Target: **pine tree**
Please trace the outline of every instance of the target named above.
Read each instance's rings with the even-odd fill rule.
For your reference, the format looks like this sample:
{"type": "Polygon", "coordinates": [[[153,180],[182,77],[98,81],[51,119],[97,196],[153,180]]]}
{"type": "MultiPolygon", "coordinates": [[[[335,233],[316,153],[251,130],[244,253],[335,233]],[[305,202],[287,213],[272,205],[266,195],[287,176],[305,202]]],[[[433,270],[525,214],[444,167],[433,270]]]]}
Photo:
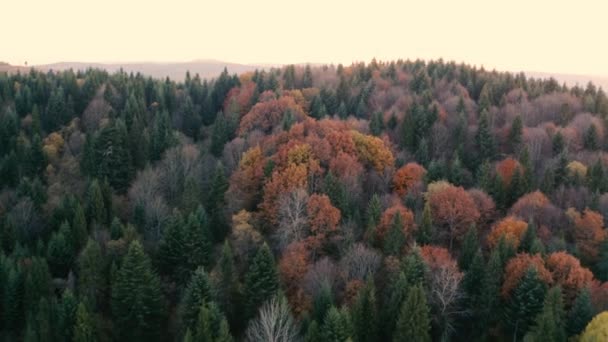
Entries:
{"type": "Polygon", "coordinates": [[[464,323],[466,328],[464,331],[469,332],[469,336],[477,338],[481,337],[485,332],[484,327],[479,323],[483,321],[484,311],[483,313],[484,298],[483,285],[486,280],[485,277],[485,266],[483,257],[481,251],[477,250],[465,274],[461,284],[463,289],[466,294],[465,300],[465,304],[471,314],[469,315],[464,323]]]}
{"type": "Polygon", "coordinates": [[[430,203],[426,200],[422,214],[422,221],[420,226],[417,232],[416,241],[421,245],[429,244],[433,241],[434,231],[430,203]]]}
{"type": "Polygon", "coordinates": [[[377,225],[379,224],[382,210],[380,200],[377,194],[374,194],[369,201],[367,206],[366,213],[366,234],[369,239],[372,239],[374,235],[372,233],[377,225]]]}
{"type": "Polygon", "coordinates": [[[478,251],[479,247],[479,243],[477,235],[477,228],[473,225],[472,225],[465,236],[460,256],[458,260],[459,266],[461,270],[466,271],[473,260],[478,251]]]}
{"type": "Polygon", "coordinates": [[[223,218],[223,214],[222,210],[225,203],[224,195],[228,187],[228,183],[223,165],[218,163],[214,173],[210,191],[207,200],[207,211],[210,216],[210,226],[215,241],[222,241],[227,233],[227,228],[223,218]]]}
{"type": "Polygon", "coordinates": [[[405,258],[402,263],[401,268],[405,275],[405,276],[408,281],[408,285],[412,286],[424,283],[424,279],[426,271],[426,265],[420,253],[420,249],[416,246],[405,258]]]}
{"type": "Polygon", "coordinates": [[[516,153],[518,152],[521,145],[522,140],[523,128],[523,123],[521,115],[518,115],[513,121],[511,128],[509,132],[509,141],[511,144],[513,152],[516,153]]]}
{"type": "Polygon", "coordinates": [[[259,249],[250,264],[247,272],[245,276],[244,292],[245,304],[246,317],[253,317],[261,305],[275,295],[279,287],[278,276],[275,261],[268,245],[264,243],[259,249]]]}
{"type": "Polygon", "coordinates": [[[224,146],[229,139],[228,123],[224,114],[221,112],[217,114],[215,122],[213,128],[211,138],[211,143],[210,150],[216,157],[220,157],[223,151],[224,146]]]}
{"type": "Polygon", "coordinates": [[[80,160],[80,166],[81,172],[85,175],[92,176],[96,176],[96,169],[95,150],[94,148],[95,144],[94,137],[90,134],[86,134],[84,146],[83,147],[82,156],[80,160]]]}
{"type": "Polygon", "coordinates": [[[72,234],[73,239],[72,243],[76,250],[78,250],[87,243],[88,232],[85,214],[84,210],[81,204],[78,202],[74,210],[74,215],[71,227],[72,231],[71,236],[72,234]]]}
{"type": "Polygon", "coordinates": [[[159,279],[152,269],[150,261],[139,241],[135,240],[131,243],[127,253],[112,285],[112,312],[118,335],[122,340],[144,341],[160,340],[165,313],[164,300],[160,287],[159,279]]]}
{"type": "Polygon", "coordinates": [[[351,320],[353,328],[353,333],[354,341],[363,342],[372,342],[377,340],[378,336],[378,316],[376,304],[375,288],[372,280],[369,280],[364,288],[360,290],[353,308],[352,309],[351,320]]]}
{"type": "Polygon", "coordinates": [[[584,141],[584,145],[585,149],[589,150],[594,151],[598,150],[600,145],[597,130],[597,126],[596,128],[595,124],[591,124],[587,131],[585,132],[584,141]]]}
{"type": "Polygon", "coordinates": [[[407,298],[403,304],[396,325],[393,341],[411,341],[422,342],[431,341],[430,332],[430,324],[429,309],[426,300],[426,295],[421,285],[410,287],[407,298]]]}
{"type": "Polygon", "coordinates": [[[47,259],[53,274],[62,277],[67,275],[75,257],[75,251],[72,245],[71,230],[70,226],[68,222],[64,222],[61,226],[58,232],[53,233],[47,247],[47,259]]]}
{"type": "Polygon", "coordinates": [[[564,151],[565,147],[565,141],[562,134],[561,135],[561,131],[558,131],[553,137],[552,142],[552,146],[553,156],[555,156],[559,155],[564,151]]]}
{"type": "Polygon", "coordinates": [[[585,328],[592,319],[594,315],[594,309],[591,300],[591,294],[589,288],[585,287],[580,291],[571,308],[567,316],[566,329],[569,336],[579,335],[585,328]]]}
{"type": "Polygon", "coordinates": [[[186,246],[187,242],[187,238],[184,219],[180,212],[176,211],[167,222],[165,229],[164,235],[160,243],[158,252],[160,268],[163,273],[169,275],[176,281],[183,282],[188,278],[187,265],[189,256],[188,251],[186,246]]]}
{"type": "Polygon", "coordinates": [[[307,328],[306,333],[304,337],[304,342],[313,342],[322,341],[321,332],[319,328],[319,325],[316,320],[312,320],[314,321],[310,322],[307,328]]]}
{"type": "Polygon", "coordinates": [[[496,148],[494,138],[487,111],[482,111],[479,120],[478,130],[476,136],[476,142],[478,149],[481,162],[488,160],[493,160],[496,152],[496,148]]]}
{"type": "Polygon", "coordinates": [[[563,299],[563,295],[560,287],[554,287],[549,290],[545,299],[542,311],[536,318],[535,325],[526,337],[526,340],[536,341],[540,342],[545,341],[566,342],[565,323],[565,316],[563,299]]]}
{"type": "Polygon", "coordinates": [[[536,226],[533,222],[532,222],[527,225],[526,231],[521,239],[521,241],[519,247],[519,251],[521,252],[530,253],[534,244],[537,239],[536,226]]]}
{"type": "Polygon", "coordinates": [[[542,309],[546,290],[546,286],[540,279],[537,271],[534,267],[530,267],[522,278],[514,291],[506,308],[505,315],[505,320],[513,335],[515,340],[523,335],[533,323],[535,317],[542,309]]]}
{"type": "Polygon", "coordinates": [[[106,214],[106,210],[102,193],[101,188],[97,179],[94,179],[90,184],[87,191],[87,197],[86,201],[87,215],[90,222],[103,223],[105,220],[106,214]]]}
{"type": "Polygon", "coordinates": [[[185,290],[180,302],[178,313],[182,331],[189,329],[194,329],[201,305],[212,300],[212,291],[209,278],[203,267],[199,267],[192,276],[185,290]]]}
{"type": "Polygon", "coordinates": [[[209,266],[211,262],[212,238],[209,226],[209,219],[203,207],[199,206],[196,211],[190,214],[186,223],[186,228],[185,232],[186,240],[186,250],[189,263],[189,271],[194,271],[198,265],[209,266]]]}
{"type": "Polygon", "coordinates": [[[380,328],[381,340],[392,340],[392,335],[395,329],[395,325],[403,303],[407,298],[409,288],[408,281],[404,273],[400,272],[396,279],[389,287],[389,293],[383,306],[381,306],[381,330],[380,328]]]}
{"type": "Polygon", "coordinates": [[[340,311],[335,307],[331,307],[327,313],[321,330],[321,334],[324,342],[343,342],[348,340],[351,336],[347,314],[340,311]]]}
{"type": "Polygon", "coordinates": [[[369,125],[370,127],[370,131],[373,135],[378,136],[381,134],[384,128],[383,113],[378,111],[373,114],[372,114],[369,125]]]}
{"type": "Polygon", "coordinates": [[[85,304],[81,302],[78,306],[76,317],[76,323],[73,329],[74,342],[94,342],[98,340],[95,333],[95,328],[93,320],[90,313],[89,313],[85,304]]]}
{"type": "Polygon", "coordinates": [[[323,321],[328,311],[334,304],[334,300],[332,290],[330,285],[325,281],[321,286],[319,293],[317,293],[313,300],[313,305],[312,316],[314,320],[321,322],[323,321]]]}
{"type": "Polygon", "coordinates": [[[96,176],[102,179],[107,179],[111,186],[120,193],[124,193],[129,186],[131,181],[134,176],[134,171],[129,144],[127,129],[125,123],[119,119],[114,122],[110,125],[103,128],[99,133],[95,140],[95,144],[94,148],[96,165],[95,164],[96,176]]]}
{"type": "Polygon", "coordinates": [[[303,75],[302,80],[302,88],[308,88],[312,87],[313,83],[312,76],[312,72],[310,66],[311,65],[306,65],[303,75]]]}
{"type": "Polygon", "coordinates": [[[479,306],[480,312],[480,318],[478,322],[479,329],[476,330],[486,333],[488,329],[496,320],[495,313],[499,311],[500,297],[500,288],[502,283],[503,271],[503,266],[499,251],[495,248],[491,253],[487,264],[485,268],[484,277],[481,284],[481,305],[479,306]]]}
{"type": "Polygon", "coordinates": [[[104,273],[105,268],[100,246],[95,240],[89,239],[84,249],[78,258],[78,293],[80,298],[87,304],[89,308],[96,308],[100,300],[103,293],[105,280],[104,273]]]}
{"type": "Polygon", "coordinates": [[[401,216],[398,212],[394,215],[393,220],[384,240],[384,251],[386,255],[393,255],[400,256],[401,252],[406,241],[406,238],[403,231],[403,224],[401,216]]]}
{"type": "Polygon", "coordinates": [[[78,302],[70,290],[64,290],[58,312],[58,327],[59,337],[56,339],[59,341],[73,341],[74,326],[76,325],[76,318],[77,314],[78,302]]]}
{"type": "Polygon", "coordinates": [[[234,322],[235,314],[235,308],[238,298],[238,279],[234,262],[234,258],[230,244],[227,239],[224,243],[220,257],[218,261],[217,268],[218,273],[217,282],[215,289],[215,297],[220,308],[227,316],[230,322],[234,322]]]}
{"type": "Polygon", "coordinates": [[[598,261],[595,266],[595,273],[598,279],[602,281],[608,281],[608,238],[607,236],[601,244],[598,261]]]}

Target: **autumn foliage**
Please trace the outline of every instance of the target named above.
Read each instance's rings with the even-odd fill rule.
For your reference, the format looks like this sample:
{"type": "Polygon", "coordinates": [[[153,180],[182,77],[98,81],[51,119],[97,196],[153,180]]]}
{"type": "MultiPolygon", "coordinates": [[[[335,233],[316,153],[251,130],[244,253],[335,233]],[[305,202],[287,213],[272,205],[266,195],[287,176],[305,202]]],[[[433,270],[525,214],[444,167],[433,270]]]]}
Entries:
{"type": "Polygon", "coordinates": [[[381,242],[390,228],[394,221],[395,215],[399,214],[401,219],[403,232],[406,238],[411,239],[413,234],[416,229],[416,225],[413,212],[412,211],[400,204],[395,204],[384,211],[381,217],[381,219],[376,231],[376,236],[381,242]]]}
{"type": "Polygon", "coordinates": [[[501,292],[504,297],[508,297],[510,294],[516,287],[521,279],[530,267],[535,267],[539,277],[545,284],[549,285],[553,283],[552,273],[545,267],[545,262],[540,254],[532,255],[525,253],[519,253],[506,264],[504,275],[504,280],[501,292]]]}
{"type": "Polygon", "coordinates": [[[314,249],[320,247],[321,243],[332,233],[336,232],[340,218],[340,210],[334,207],[327,195],[321,195],[315,194],[309,197],[307,207],[307,211],[311,236],[309,239],[310,246],[314,249]]]}
{"type": "Polygon", "coordinates": [[[513,246],[513,248],[517,249],[520,243],[521,239],[525,232],[527,228],[528,224],[524,221],[518,219],[512,216],[508,216],[497,223],[493,228],[488,237],[488,245],[492,248],[496,247],[502,236],[504,236],[505,240],[513,246]]]}
{"type": "Polygon", "coordinates": [[[425,175],[426,171],[423,167],[416,163],[409,163],[396,171],[393,177],[393,187],[395,191],[401,196],[405,195],[412,186],[418,182],[420,182],[425,175]]]}
{"type": "Polygon", "coordinates": [[[571,214],[573,214],[574,227],[573,236],[576,242],[583,261],[590,264],[596,262],[598,258],[599,249],[600,245],[606,236],[606,232],[603,226],[603,216],[595,211],[589,209],[585,209],[582,214],[575,211],[571,214]]]}
{"type": "Polygon", "coordinates": [[[509,185],[514,174],[518,171],[523,174],[523,169],[520,163],[516,159],[509,157],[499,162],[496,167],[497,174],[500,176],[505,185],[509,185]]]}
{"type": "Polygon", "coordinates": [[[573,256],[564,252],[556,252],[549,255],[546,260],[546,266],[552,276],[554,283],[561,286],[567,299],[571,302],[576,296],[580,289],[590,284],[593,278],[592,274],[588,269],[581,266],[579,260],[573,256]]]}

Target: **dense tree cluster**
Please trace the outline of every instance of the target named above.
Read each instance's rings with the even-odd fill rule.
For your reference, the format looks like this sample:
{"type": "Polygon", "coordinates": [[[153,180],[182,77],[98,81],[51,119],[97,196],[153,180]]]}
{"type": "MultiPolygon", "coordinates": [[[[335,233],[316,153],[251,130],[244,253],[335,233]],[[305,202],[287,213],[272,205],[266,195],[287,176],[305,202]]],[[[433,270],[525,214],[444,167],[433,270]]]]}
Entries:
{"type": "Polygon", "coordinates": [[[608,301],[608,236],[605,219],[608,214],[608,99],[602,88],[559,85],[554,79],[540,80],[441,61],[372,62],[344,66],[287,66],[233,76],[225,71],[212,81],[188,74],[183,82],[95,70],[0,75],[0,338],[9,341],[380,341],[484,341],[488,340],[565,341],[574,336],[589,341],[606,336],[608,301]]]}

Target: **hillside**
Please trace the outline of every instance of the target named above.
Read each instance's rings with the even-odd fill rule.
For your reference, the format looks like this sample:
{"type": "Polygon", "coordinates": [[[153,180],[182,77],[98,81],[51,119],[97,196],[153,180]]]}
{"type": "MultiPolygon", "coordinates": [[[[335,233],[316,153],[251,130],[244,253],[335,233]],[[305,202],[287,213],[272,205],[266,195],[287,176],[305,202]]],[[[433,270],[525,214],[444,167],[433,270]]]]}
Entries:
{"type": "MultiPolygon", "coordinates": [[[[568,87],[557,81],[439,61],[377,61],[348,65],[291,65],[261,69],[209,61],[166,65],[132,64],[146,74],[191,71],[191,77],[156,78],[116,71],[117,65],[58,64],[27,73],[0,73],[0,339],[35,341],[405,341],[564,340],[580,335],[595,316],[608,309],[608,126],[608,96],[594,84],[568,87]],[[194,76],[194,69],[213,75],[209,80],[194,76]]],[[[595,319],[588,329],[594,329],[606,314],[595,319]]]]}

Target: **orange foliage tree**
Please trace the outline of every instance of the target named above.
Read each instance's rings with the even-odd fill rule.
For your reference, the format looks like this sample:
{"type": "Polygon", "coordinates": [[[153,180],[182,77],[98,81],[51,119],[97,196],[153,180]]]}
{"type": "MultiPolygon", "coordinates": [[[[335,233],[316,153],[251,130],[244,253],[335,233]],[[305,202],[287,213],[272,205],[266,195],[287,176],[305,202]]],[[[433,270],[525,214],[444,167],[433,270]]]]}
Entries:
{"type": "Polygon", "coordinates": [[[310,265],[310,254],[304,243],[300,242],[296,242],[288,245],[279,262],[279,271],[281,279],[286,289],[286,294],[292,306],[292,308],[296,314],[306,311],[309,301],[303,293],[301,283],[304,277],[307,273],[310,265]]]}
{"type": "Polygon", "coordinates": [[[278,99],[270,99],[263,102],[259,102],[246,114],[245,114],[241,120],[239,128],[239,134],[242,135],[257,129],[269,134],[273,129],[281,124],[284,115],[289,109],[295,122],[303,121],[307,116],[299,105],[295,101],[292,97],[287,96],[283,96],[278,99]]]}
{"type": "Polygon", "coordinates": [[[298,188],[307,188],[308,171],[305,165],[297,165],[293,164],[282,170],[278,170],[274,171],[271,178],[264,187],[264,192],[263,201],[260,206],[264,213],[267,220],[272,223],[276,224],[277,222],[278,205],[277,201],[281,195],[298,188]]]}
{"type": "Polygon", "coordinates": [[[409,239],[413,234],[416,228],[416,224],[415,222],[414,215],[411,210],[398,203],[383,211],[385,212],[382,214],[380,222],[376,230],[376,236],[381,243],[384,239],[384,237],[390,228],[393,222],[393,220],[396,214],[399,213],[403,227],[403,232],[405,237],[409,239]]]}
{"type": "Polygon", "coordinates": [[[426,172],[425,168],[414,162],[405,165],[395,172],[393,179],[393,188],[400,196],[404,196],[413,185],[418,182],[422,180],[426,172]]]}
{"type": "Polygon", "coordinates": [[[588,286],[593,279],[593,274],[588,269],[581,266],[579,260],[575,257],[564,252],[556,252],[551,254],[547,257],[546,264],[547,267],[550,272],[555,283],[560,285],[564,291],[565,296],[571,304],[572,302],[581,288],[588,286]]]}
{"type": "Polygon", "coordinates": [[[506,241],[512,245],[516,249],[518,248],[522,238],[527,228],[527,223],[512,216],[508,216],[497,223],[492,230],[487,238],[488,244],[491,248],[495,248],[503,235],[506,241]]]}
{"type": "Polygon", "coordinates": [[[549,285],[553,283],[552,275],[545,266],[544,260],[542,258],[539,254],[533,255],[525,253],[519,253],[514,258],[510,259],[505,268],[504,276],[504,280],[502,288],[502,296],[507,297],[511,294],[512,290],[516,288],[522,278],[530,267],[534,267],[538,273],[539,278],[546,284],[549,285]]]}
{"type": "Polygon", "coordinates": [[[311,236],[308,240],[312,250],[319,248],[322,244],[327,236],[337,231],[338,224],[340,220],[340,210],[334,207],[327,195],[321,195],[315,194],[309,197],[307,208],[307,212],[311,236]]]}
{"type": "Polygon", "coordinates": [[[581,258],[584,263],[589,264],[595,263],[598,260],[599,248],[606,235],[606,233],[603,227],[603,216],[595,211],[589,209],[585,209],[582,215],[574,210],[573,214],[574,226],[573,236],[577,246],[581,254],[581,258]]]}
{"type": "Polygon", "coordinates": [[[474,223],[478,220],[480,215],[471,196],[461,187],[457,187],[447,183],[440,186],[434,186],[430,185],[429,188],[434,190],[427,192],[428,201],[429,201],[434,222],[447,228],[447,237],[449,241],[450,250],[452,250],[453,244],[453,240],[462,238],[465,232],[469,229],[470,225],[474,223]]]}
{"type": "Polygon", "coordinates": [[[256,201],[260,195],[262,188],[262,183],[264,176],[264,168],[266,161],[259,146],[247,150],[243,155],[239,164],[239,168],[232,174],[229,187],[227,194],[228,198],[238,199],[242,207],[248,210],[252,210],[256,201]]]}
{"type": "Polygon", "coordinates": [[[514,174],[518,169],[523,175],[523,169],[520,163],[516,160],[510,157],[509,157],[497,163],[496,170],[500,176],[504,184],[509,185],[514,174]]]}

